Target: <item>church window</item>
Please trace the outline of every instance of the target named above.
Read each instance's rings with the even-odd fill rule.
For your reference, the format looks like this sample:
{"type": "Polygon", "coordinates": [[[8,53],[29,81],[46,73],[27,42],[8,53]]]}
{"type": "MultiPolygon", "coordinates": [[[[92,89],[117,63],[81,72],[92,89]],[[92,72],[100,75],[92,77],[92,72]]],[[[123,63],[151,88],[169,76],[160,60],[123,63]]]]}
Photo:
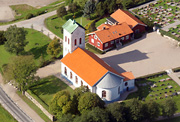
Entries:
{"type": "Polygon", "coordinates": [[[102,92],[102,96],[103,98],[106,97],[106,91],[104,89],[102,92]]]}
{"type": "Polygon", "coordinates": [[[70,41],[68,37],[68,45],[70,41]]]}
{"type": "Polygon", "coordinates": [[[76,78],[76,84],[78,84],[78,77],[76,75],[75,80],[76,78]]]}
{"type": "Polygon", "coordinates": [[[120,85],[118,88],[118,94],[120,94],[120,85]]]}
{"type": "Polygon", "coordinates": [[[81,81],[81,86],[83,86],[83,81],[81,81]]]}
{"type": "Polygon", "coordinates": [[[67,36],[65,36],[65,42],[67,42],[67,36]]]}
{"type": "Polygon", "coordinates": [[[65,66],[64,73],[66,76],[67,74],[67,68],[65,66]]]}
{"type": "Polygon", "coordinates": [[[75,41],[75,47],[77,43],[77,42],[76,38],[75,41]]]}
{"type": "Polygon", "coordinates": [[[126,82],[125,85],[126,87],[128,84],[128,82],[126,82]]]}
{"type": "Polygon", "coordinates": [[[79,40],[79,44],[83,43],[80,41],[83,39],[80,38],[79,40]]]}
{"type": "Polygon", "coordinates": [[[70,77],[72,80],[72,72],[70,72],[70,77]]]}

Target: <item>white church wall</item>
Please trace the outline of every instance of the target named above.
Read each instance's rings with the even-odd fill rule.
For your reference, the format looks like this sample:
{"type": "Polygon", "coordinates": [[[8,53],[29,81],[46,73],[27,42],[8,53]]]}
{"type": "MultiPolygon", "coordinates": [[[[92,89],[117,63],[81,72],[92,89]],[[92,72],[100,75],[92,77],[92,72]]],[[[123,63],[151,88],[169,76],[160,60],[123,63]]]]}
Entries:
{"type": "Polygon", "coordinates": [[[81,78],[69,68],[64,64],[61,62],[61,74],[67,78],[75,87],[80,87],[81,85],[81,80],[83,82],[83,86],[88,86],[88,87],[92,93],[92,87],[88,84],[81,78]],[[67,76],[65,73],[65,66],[67,70],[67,76]],[[78,83],[76,83],[76,82],[76,77],[77,75],[78,83]],[[70,72],[72,72],[72,77],[71,79],[70,72]]]}
{"type": "Polygon", "coordinates": [[[64,28],[63,30],[63,57],[69,52],[71,51],[71,46],[72,45],[71,42],[72,44],[71,40],[72,42],[71,35],[68,31],[67,32],[64,28]],[[65,38],[66,36],[67,40],[65,42],[65,38]],[[69,45],[68,42],[68,38],[69,40],[69,45]]]}
{"type": "Polygon", "coordinates": [[[127,86],[129,88],[129,90],[133,89],[135,85],[134,81],[135,83],[135,80],[133,78],[132,80],[126,81],[124,82],[124,91],[127,91],[127,86]],[[126,84],[126,82],[128,83],[126,87],[125,83],[126,84]]]}

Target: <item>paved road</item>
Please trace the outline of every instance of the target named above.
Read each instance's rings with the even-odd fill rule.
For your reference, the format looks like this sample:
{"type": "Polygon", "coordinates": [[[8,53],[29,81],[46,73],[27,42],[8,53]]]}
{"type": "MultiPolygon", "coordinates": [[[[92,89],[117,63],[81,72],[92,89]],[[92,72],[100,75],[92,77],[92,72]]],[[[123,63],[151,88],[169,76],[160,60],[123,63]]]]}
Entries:
{"type": "Polygon", "coordinates": [[[40,31],[43,30],[43,32],[45,35],[49,35],[49,36],[52,40],[54,37],[58,37],[58,36],[54,34],[46,28],[45,24],[44,23],[45,19],[51,16],[56,14],[56,11],[52,11],[52,12],[47,13],[39,16],[37,17],[32,18],[28,20],[22,21],[19,22],[7,25],[0,26],[0,30],[6,30],[10,25],[14,25],[16,24],[18,27],[31,28],[33,24],[33,29],[40,31]]]}
{"type": "Polygon", "coordinates": [[[7,95],[0,86],[0,104],[1,102],[2,106],[6,108],[6,110],[7,110],[12,114],[14,118],[20,122],[33,122],[33,120],[28,116],[14,103],[7,95]]]}

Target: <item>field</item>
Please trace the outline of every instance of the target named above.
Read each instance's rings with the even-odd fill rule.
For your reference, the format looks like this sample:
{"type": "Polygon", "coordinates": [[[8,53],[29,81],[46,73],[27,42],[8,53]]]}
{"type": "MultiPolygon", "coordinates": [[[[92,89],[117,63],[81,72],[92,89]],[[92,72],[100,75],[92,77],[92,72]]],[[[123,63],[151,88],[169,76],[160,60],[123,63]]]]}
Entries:
{"type": "Polygon", "coordinates": [[[0,121],[3,122],[17,122],[12,116],[10,113],[8,113],[0,104],[0,121]]]}
{"type": "MultiPolygon", "coordinates": [[[[28,32],[26,36],[26,41],[29,42],[26,46],[25,49],[26,52],[34,55],[35,60],[36,58],[36,63],[39,64],[39,60],[38,60],[41,55],[42,54],[46,61],[47,60],[51,58],[50,55],[47,54],[46,51],[47,46],[51,40],[51,39],[40,32],[39,32],[35,30],[29,29],[24,29],[28,32]]],[[[0,53],[1,51],[0,56],[0,66],[1,68],[3,64],[7,64],[10,60],[11,57],[16,55],[10,53],[5,50],[4,45],[0,45],[0,53]]]]}
{"type": "Polygon", "coordinates": [[[166,99],[170,97],[172,97],[175,102],[177,103],[178,111],[176,111],[177,113],[180,112],[180,95],[176,94],[179,92],[180,92],[180,87],[177,83],[172,80],[166,75],[162,75],[162,76],[150,79],[151,78],[144,80],[138,81],[136,82],[138,86],[138,91],[129,95],[127,99],[136,98],[138,98],[144,101],[149,101],[153,100],[159,103],[163,102],[166,99]]]}

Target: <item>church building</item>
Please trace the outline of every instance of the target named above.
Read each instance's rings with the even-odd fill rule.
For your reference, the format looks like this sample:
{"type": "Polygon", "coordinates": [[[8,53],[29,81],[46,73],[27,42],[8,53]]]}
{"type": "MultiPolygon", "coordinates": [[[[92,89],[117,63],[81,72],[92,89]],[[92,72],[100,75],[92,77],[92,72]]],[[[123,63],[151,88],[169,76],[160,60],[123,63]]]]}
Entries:
{"type": "Polygon", "coordinates": [[[78,23],[74,20],[69,19],[62,27],[63,27],[63,57],[61,60],[61,75],[64,77],[76,87],[85,86],[89,88],[91,92],[96,93],[100,98],[106,102],[111,102],[119,100],[124,91],[128,91],[133,89],[135,85],[134,82],[134,77],[132,73],[133,72],[127,72],[119,73],[115,70],[93,53],[85,49],[85,29],[78,23]]]}

